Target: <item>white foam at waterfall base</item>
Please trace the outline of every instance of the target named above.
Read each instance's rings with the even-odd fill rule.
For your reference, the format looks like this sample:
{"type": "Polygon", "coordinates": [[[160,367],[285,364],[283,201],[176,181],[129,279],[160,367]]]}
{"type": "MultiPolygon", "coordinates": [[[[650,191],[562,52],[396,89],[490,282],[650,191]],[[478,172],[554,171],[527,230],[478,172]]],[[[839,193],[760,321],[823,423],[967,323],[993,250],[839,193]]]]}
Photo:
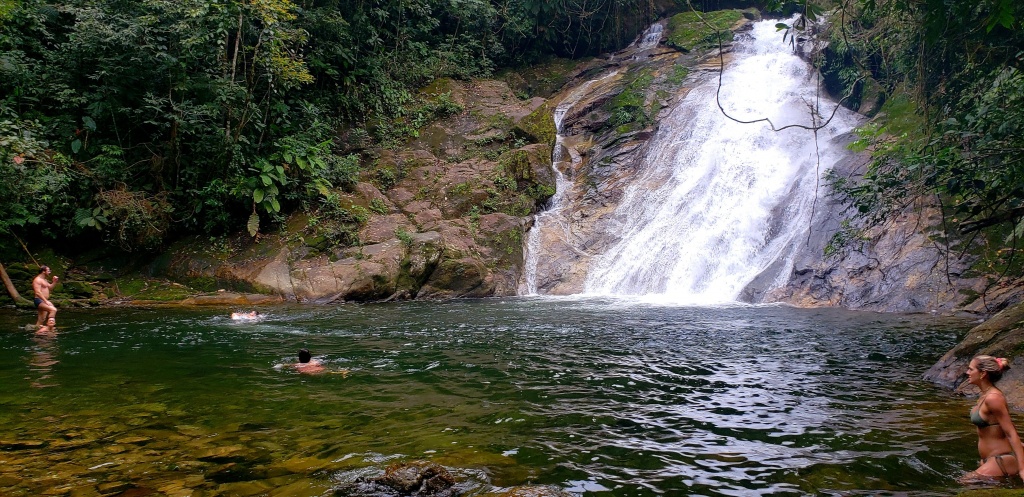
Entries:
{"type": "MultiPolygon", "coordinates": [[[[854,128],[859,120],[856,114],[841,108],[828,126],[818,131],[816,152],[815,136],[810,130],[794,128],[774,132],[767,123],[742,124],[725,117],[716,104],[717,77],[707,77],[680,102],[659,126],[641,166],[642,173],[627,190],[614,216],[621,227],[621,240],[594,262],[586,279],[586,293],[596,295],[649,296],[684,304],[716,304],[736,301],[745,286],[776,261],[787,261],[797,246],[805,241],[820,174],[847,152],[843,146],[830,144],[830,139],[854,128]]],[[[815,106],[826,119],[837,105],[817,92],[817,81],[807,63],[795,55],[771,22],[763,21],[737,41],[734,59],[724,71],[720,100],[728,115],[740,120],[771,119],[777,128],[792,124],[814,125],[809,109],[815,106]]],[[[780,274],[789,274],[784,264],[780,274]]]]}

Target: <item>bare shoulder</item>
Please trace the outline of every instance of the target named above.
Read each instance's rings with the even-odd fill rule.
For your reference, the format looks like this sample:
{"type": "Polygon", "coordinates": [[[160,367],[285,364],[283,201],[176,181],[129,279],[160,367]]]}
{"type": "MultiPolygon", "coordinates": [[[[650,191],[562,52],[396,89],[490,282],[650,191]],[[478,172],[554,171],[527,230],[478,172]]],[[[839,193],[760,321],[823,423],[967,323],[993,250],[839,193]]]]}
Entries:
{"type": "Polygon", "coordinates": [[[983,402],[986,407],[991,411],[998,412],[1008,412],[1008,404],[1003,392],[993,389],[993,391],[987,394],[983,402]]]}
{"type": "Polygon", "coordinates": [[[323,372],[325,369],[321,363],[317,361],[312,361],[308,363],[299,363],[294,366],[296,370],[302,373],[311,374],[315,374],[323,372]]]}

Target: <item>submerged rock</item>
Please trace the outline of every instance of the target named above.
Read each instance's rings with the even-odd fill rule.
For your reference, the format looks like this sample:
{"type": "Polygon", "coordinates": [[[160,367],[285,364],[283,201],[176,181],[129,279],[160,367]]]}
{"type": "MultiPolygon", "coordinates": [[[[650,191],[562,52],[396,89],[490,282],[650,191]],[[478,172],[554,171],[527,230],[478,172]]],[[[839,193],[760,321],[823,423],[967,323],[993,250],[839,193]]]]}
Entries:
{"type": "Polygon", "coordinates": [[[481,497],[573,497],[573,494],[559,488],[548,486],[541,486],[520,486],[497,492],[489,493],[481,495],[481,497]]]}
{"type": "Polygon", "coordinates": [[[339,497],[456,497],[462,494],[456,486],[455,477],[445,468],[439,464],[427,461],[413,461],[393,464],[386,468],[383,475],[373,478],[359,480],[352,484],[336,490],[335,495],[339,497]]]}
{"type": "Polygon", "coordinates": [[[439,495],[453,486],[455,482],[454,477],[441,465],[426,461],[414,461],[405,463],[395,464],[386,468],[384,475],[373,480],[377,483],[393,489],[405,495],[439,495]]]}
{"type": "Polygon", "coordinates": [[[0,440],[0,450],[9,451],[36,449],[46,446],[48,442],[41,440],[0,440]]]}

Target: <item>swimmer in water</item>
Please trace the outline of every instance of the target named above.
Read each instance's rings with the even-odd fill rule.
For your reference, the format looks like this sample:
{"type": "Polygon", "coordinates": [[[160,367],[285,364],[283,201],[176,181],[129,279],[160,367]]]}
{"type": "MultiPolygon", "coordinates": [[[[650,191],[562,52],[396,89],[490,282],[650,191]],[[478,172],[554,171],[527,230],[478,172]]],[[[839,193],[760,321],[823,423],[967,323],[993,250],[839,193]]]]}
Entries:
{"type": "Polygon", "coordinates": [[[257,311],[252,311],[248,312],[233,312],[230,316],[232,320],[251,320],[259,318],[262,315],[257,311]]]}
{"type": "Polygon", "coordinates": [[[39,327],[36,331],[37,334],[44,334],[51,333],[55,331],[55,318],[51,316],[51,317],[47,318],[45,325],[39,327]]]}
{"type": "Polygon", "coordinates": [[[311,353],[306,349],[301,349],[298,353],[299,363],[295,364],[294,367],[298,372],[306,374],[316,374],[324,372],[325,368],[319,360],[313,359],[311,353]]]}

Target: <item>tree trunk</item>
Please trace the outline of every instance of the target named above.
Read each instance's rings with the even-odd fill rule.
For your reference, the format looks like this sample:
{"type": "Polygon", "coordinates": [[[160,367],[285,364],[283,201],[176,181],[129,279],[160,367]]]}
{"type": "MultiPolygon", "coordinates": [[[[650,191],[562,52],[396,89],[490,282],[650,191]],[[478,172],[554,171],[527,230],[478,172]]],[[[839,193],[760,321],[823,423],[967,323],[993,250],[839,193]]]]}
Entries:
{"type": "Polygon", "coordinates": [[[0,263],[0,275],[6,288],[8,293],[15,302],[19,304],[29,304],[30,302],[26,299],[22,298],[15,287],[13,283],[10,279],[3,265],[0,263]]]}

